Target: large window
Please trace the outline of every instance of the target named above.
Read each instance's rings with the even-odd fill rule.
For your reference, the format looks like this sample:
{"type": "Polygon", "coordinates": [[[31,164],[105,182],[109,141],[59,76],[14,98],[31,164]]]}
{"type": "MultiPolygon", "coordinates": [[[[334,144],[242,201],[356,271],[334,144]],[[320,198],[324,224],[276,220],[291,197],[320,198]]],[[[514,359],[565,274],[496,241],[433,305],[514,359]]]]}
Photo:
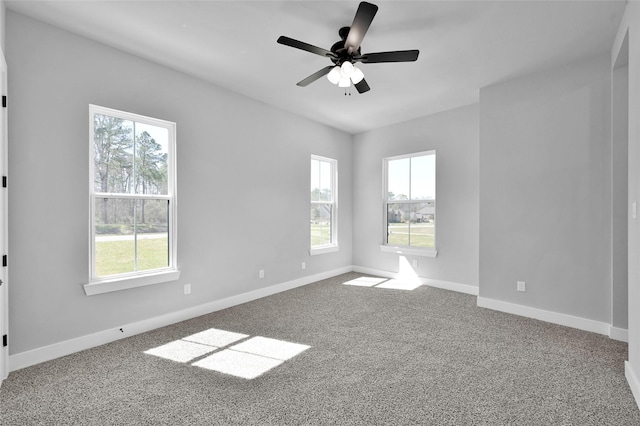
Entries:
{"type": "Polygon", "coordinates": [[[385,180],[384,203],[385,231],[383,247],[415,249],[414,254],[435,255],[435,231],[436,207],[435,162],[436,158],[435,151],[428,151],[409,155],[388,158],[384,159],[385,180]]]}
{"type": "Polygon", "coordinates": [[[90,105],[91,180],[90,184],[91,274],[90,283],[84,288],[91,294],[176,279],[176,242],[175,215],[176,211],[175,192],[175,123],[96,106],[90,105]],[[107,289],[98,285],[118,281],[119,285],[107,289]]]}
{"type": "Polygon", "coordinates": [[[317,254],[338,250],[337,237],[337,161],[332,159],[316,156],[311,156],[311,180],[310,191],[311,207],[310,226],[311,254],[317,254]]]}

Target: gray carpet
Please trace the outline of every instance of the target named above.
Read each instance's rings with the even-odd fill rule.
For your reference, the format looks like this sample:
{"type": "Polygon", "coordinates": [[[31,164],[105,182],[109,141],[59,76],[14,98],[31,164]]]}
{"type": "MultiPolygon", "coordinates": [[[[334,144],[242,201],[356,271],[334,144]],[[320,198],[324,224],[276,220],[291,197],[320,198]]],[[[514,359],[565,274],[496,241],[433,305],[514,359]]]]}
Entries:
{"type": "Polygon", "coordinates": [[[628,345],[599,335],[479,308],[475,297],[423,286],[411,291],[342,285],[361,275],[352,273],[323,281],[11,373],[0,389],[0,425],[293,425],[310,424],[369,425],[640,425],[640,414],[623,374],[628,345]],[[250,380],[191,365],[208,354],[187,362],[176,362],[144,352],[212,328],[253,336],[261,336],[311,347],[254,379],[250,380]]]}

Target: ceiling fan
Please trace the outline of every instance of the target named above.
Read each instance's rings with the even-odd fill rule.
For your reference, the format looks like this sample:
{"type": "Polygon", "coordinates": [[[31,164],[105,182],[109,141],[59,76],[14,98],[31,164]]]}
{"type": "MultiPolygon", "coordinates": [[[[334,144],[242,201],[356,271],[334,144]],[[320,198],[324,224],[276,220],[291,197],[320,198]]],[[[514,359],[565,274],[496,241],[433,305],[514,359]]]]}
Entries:
{"type": "Polygon", "coordinates": [[[370,88],[362,72],[355,64],[360,63],[409,62],[418,60],[419,50],[409,50],[371,53],[361,54],[361,43],[378,9],[376,5],[366,2],[361,2],[358,7],[352,25],[340,28],[338,32],[341,40],[337,42],[328,50],[281,35],[276,42],[281,44],[310,52],[330,59],[334,65],[328,66],[320,70],[297,83],[298,86],[304,87],[326,75],[330,82],[344,88],[348,88],[353,84],[359,93],[368,92],[370,88]]]}

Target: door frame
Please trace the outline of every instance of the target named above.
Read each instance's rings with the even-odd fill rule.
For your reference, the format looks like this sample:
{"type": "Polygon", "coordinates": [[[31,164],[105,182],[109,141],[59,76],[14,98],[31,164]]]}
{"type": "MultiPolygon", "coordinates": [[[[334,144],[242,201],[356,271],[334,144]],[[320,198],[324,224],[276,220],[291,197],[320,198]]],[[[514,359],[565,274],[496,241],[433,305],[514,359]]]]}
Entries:
{"type": "MultiPolygon", "coordinates": [[[[0,278],[3,282],[0,286],[0,336],[8,335],[8,321],[9,317],[8,312],[9,305],[8,300],[9,295],[8,286],[8,267],[4,267],[0,266],[0,278]]],[[[4,106],[0,106],[0,176],[8,176],[8,124],[6,103],[4,106]]],[[[8,184],[6,188],[0,188],[0,255],[8,255],[8,184]]],[[[0,386],[9,373],[9,347],[7,342],[7,347],[0,343],[0,386]]],[[[3,97],[7,95],[7,66],[4,54],[0,48],[0,88],[3,97]]]]}

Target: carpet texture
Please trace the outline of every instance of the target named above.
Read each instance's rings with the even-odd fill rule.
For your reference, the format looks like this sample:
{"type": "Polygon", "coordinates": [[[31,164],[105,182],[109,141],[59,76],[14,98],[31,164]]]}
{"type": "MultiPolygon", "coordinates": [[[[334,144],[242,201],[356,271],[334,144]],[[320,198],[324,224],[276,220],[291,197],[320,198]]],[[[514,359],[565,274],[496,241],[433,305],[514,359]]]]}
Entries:
{"type": "Polygon", "coordinates": [[[411,291],[346,285],[342,284],[363,275],[350,273],[159,329],[11,373],[0,389],[0,425],[21,425],[379,425],[640,425],[640,414],[623,374],[628,345],[604,336],[480,308],[473,296],[423,286],[411,291]],[[271,363],[276,366],[251,380],[197,366],[213,364],[211,356],[225,359],[244,348],[254,348],[265,342],[276,345],[267,348],[270,361],[280,357],[275,340],[291,343],[284,350],[294,349],[294,356],[271,363]],[[186,341],[190,351],[204,343],[207,354],[195,351],[190,361],[173,361],[156,355],[186,341]],[[215,345],[203,339],[220,339],[220,333],[211,329],[224,331],[233,338],[215,345]]]}

